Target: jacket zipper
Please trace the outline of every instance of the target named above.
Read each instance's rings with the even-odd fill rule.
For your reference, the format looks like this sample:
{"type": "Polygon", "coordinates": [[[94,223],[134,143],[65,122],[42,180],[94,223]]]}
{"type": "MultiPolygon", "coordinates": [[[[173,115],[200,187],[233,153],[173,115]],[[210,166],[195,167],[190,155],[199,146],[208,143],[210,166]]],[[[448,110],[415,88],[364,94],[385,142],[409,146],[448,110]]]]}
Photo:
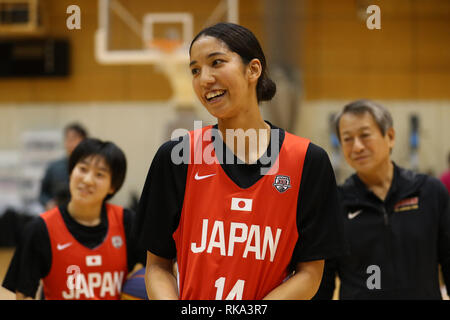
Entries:
{"type": "Polygon", "coordinates": [[[382,209],[384,221],[385,226],[388,226],[389,225],[389,221],[388,214],[384,206],[382,206],[382,209]]]}
{"type": "MultiPolygon", "coordinates": [[[[386,267],[390,268],[391,270],[386,273],[389,274],[395,274],[395,259],[393,259],[392,246],[391,230],[389,222],[389,216],[387,211],[384,205],[383,204],[381,208],[382,210],[383,215],[385,230],[385,237],[384,237],[386,248],[386,257],[387,255],[386,267]]],[[[389,278],[388,282],[392,282],[394,280],[389,278]]]]}

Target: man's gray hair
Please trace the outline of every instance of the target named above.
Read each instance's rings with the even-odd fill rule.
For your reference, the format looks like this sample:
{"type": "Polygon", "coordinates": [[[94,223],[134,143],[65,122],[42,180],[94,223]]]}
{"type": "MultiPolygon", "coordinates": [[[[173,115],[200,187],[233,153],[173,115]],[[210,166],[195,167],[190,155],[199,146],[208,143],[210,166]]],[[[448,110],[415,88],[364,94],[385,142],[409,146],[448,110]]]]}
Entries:
{"type": "Polygon", "coordinates": [[[371,114],[384,137],[388,129],[393,127],[393,121],[392,117],[390,113],[386,108],[379,104],[367,99],[361,99],[352,102],[344,106],[343,110],[337,114],[334,120],[336,134],[340,142],[341,139],[339,129],[339,122],[342,116],[347,113],[355,114],[359,115],[363,114],[367,112],[371,114]]]}

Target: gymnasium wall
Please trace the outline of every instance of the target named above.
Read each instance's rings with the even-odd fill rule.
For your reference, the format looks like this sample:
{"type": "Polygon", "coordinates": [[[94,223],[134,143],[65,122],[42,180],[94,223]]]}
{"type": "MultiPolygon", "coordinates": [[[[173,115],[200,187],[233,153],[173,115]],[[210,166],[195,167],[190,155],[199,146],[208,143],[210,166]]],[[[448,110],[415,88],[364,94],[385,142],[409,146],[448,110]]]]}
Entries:
{"type": "MultiPolygon", "coordinates": [[[[176,114],[171,105],[163,101],[153,102],[107,102],[85,103],[74,102],[64,103],[42,103],[38,105],[32,103],[14,104],[5,104],[0,107],[0,150],[11,150],[20,149],[22,142],[22,133],[29,131],[63,130],[64,126],[73,121],[78,121],[87,127],[91,136],[112,141],[122,148],[126,155],[128,163],[127,175],[124,184],[119,192],[114,197],[111,202],[123,205],[128,205],[132,193],[140,195],[152,159],[160,144],[170,138],[166,125],[176,120],[176,114]]],[[[198,118],[208,125],[213,119],[205,112],[199,112],[198,118]]]]}
{"type": "MultiPolygon", "coordinates": [[[[364,97],[374,99],[386,105],[393,113],[398,138],[392,158],[400,164],[408,166],[408,154],[409,114],[416,113],[420,115],[421,127],[421,143],[419,153],[419,170],[438,174],[444,170],[446,155],[450,148],[450,40],[450,0],[386,0],[382,1],[330,0],[305,0],[295,2],[289,17],[298,30],[298,39],[294,39],[296,67],[301,71],[303,83],[302,96],[295,133],[308,137],[331,153],[328,126],[329,113],[337,111],[351,100],[364,97]],[[372,3],[381,7],[381,30],[367,30],[365,22],[365,9],[372,3]]],[[[125,150],[130,164],[125,186],[113,200],[126,206],[130,192],[140,192],[151,160],[160,143],[167,139],[166,124],[176,117],[173,108],[167,101],[171,95],[169,82],[157,67],[149,65],[107,66],[98,64],[94,58],[94,34],[97,27],[97,0],[47,0],[42,2],[45,6],[49,35],[69,38],[71,46],[71,75],[66,78],[44,79],[0,79],[0,149],[6,150],[19,148],[21,133],[27,130],[62,129],[64,125],[73,120],[79,120],[87,126],[92,135],[114,141],[125,150]],[[66,7],[72,4],[79,5],[82,13],[81,30],[70,31],[66,27],[66,7]]],[[[162,1],[120,0],[138,19],[150,2],[155,11],[172,10],[196,10],[199,19],[195,24],[195,32],[199,30],[215,6],[208,0],[172,0],[162,1]]],[[[240,0],[240,23],[252,29],[261,40],[263,47],[267,46],[264,22],[265,13],[262,0],[240,0]]],[[[139,46],[139,40],[118,18],[114,18],[112,46],[134,48],[139,46]]]]}
{"type": "MultiPolygon", "coordinates": [[[[43,0],[44,12],[47,23],[47,36],[68,38],[71,46],[71,74],[69,78],[53,79],[0,79],[0,102],[76,102],[99,101],[163,101],[169,99],[171,95],[170,83],[161,72],[154,65],[100,65],[94,58],[94,35],[98,25],[98,19],[97,0],[43,0]],[[81,12],[81,30],[68,30],[66,26],[66,20],[69,16],[66,12],[66,8],[73,4],[79,5],[81,12]]],[[[188,1],[180,0],[154,1],[140,0],[118,0],[134,17],[140,21],[145,13],[152,12],[190,12],[195,11],[194,31],[198,32],[219,1],[192,0],[188,1]]],[[[111,49],[133,49],[140,48],[141,44],[139,38],[112,12],[111,17],[111,49]]],[[[255,20],[259,22],[258,28],[262,28],[260,0],[243,0],[241,4],[241,22],[248,21],[253,29],[255,20]],[[252,8],[257,8],[256,13],[252,8]]]]}
{"type": "Polygon", "coordinates": [[[307,100],[326,99],[354,99],[362,97],[381,99],[421,100],[426,99],[450,99],[450,1],[442,0],[419,0],[373,1],[369,0],[351,1],[310,0],[305,2],[306,16],[302,24],[305,30],[300,60],[303,70],[307,100]],[[366,26],[366,8],[372,4],[379,5],[381,12],[381,30],[369,30],[366,26]]]}
{"type": "MultiPolygon", "coordinates": [[[[450,2],[446,0],[385,0],[381,1],[351,0],[305,0],[295,2],[288,19],[292,20],[294,28],[298,29],[298,39],[293,39],[297,67],[301,69],[305,90],[304,100],[331,99],[352,99],[362,97],[385,99],[450,99],[450,41],[448,41],[450,29],[450,2]],[[365,10],[369,4],[379,4],[381,11],[381,30],[366,29],[365,10]]],[[[111,66],[99,65],[94,58],[94,34],[97,27],[97,0],[44,0],[44,5],[49,35],[69,38],[72,48],[71,76],[63,79],[0,79],[0,102],[119,101],[147,101],[168,99],[171,93],[168,80],[153,66],[111,66]],[[80,5],[82,30],[67,30],[66,25],[66,7],[72,4],[80,5]]],[[[198,0],[184,1],[179,0],[153,1],[136,0],[130,1],[121,1],[138,20],[149,9],[157,11],[172,10],[197,12],[193,31],[199,31],[214,8],[215,2],[198,0]]],[[[262,0],[240,0],[240,22],[254,31],[265,47],[264,19],[265,14],[262,0]]],[[[111,47],[135,48],[140,45],[138,37],[132,32],[113,14],[111,47]]]]}

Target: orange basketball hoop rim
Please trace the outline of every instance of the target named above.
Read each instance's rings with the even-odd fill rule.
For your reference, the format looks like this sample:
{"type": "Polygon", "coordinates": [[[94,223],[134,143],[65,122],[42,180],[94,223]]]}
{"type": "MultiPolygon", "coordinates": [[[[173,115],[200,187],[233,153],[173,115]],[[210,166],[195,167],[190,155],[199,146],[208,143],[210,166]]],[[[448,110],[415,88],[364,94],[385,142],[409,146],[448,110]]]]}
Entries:
{"type": "Polygon", "coordinates": [[[183,41],[176,39],[158,38],[160,39],[154,39],[149,42],[148,47],[150,49],[156,49],[161,51],[165,53],[166,54],[171,54],[175,52],[178,48],[182,47],[183,43],[183,41]]]}

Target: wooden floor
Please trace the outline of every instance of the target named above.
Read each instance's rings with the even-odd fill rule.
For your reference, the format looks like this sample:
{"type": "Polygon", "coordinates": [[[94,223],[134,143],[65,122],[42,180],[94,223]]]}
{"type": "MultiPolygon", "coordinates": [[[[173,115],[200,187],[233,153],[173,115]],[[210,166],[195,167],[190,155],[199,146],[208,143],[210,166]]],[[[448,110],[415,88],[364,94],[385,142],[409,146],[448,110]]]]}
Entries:
{"type": "Polygon", "coordinates": [[[16,295],[1,286],[1,284],[5,275],[11,259],[14,252],[14,248],[0,248],[0,300],[14,300],[16,295]]]}

